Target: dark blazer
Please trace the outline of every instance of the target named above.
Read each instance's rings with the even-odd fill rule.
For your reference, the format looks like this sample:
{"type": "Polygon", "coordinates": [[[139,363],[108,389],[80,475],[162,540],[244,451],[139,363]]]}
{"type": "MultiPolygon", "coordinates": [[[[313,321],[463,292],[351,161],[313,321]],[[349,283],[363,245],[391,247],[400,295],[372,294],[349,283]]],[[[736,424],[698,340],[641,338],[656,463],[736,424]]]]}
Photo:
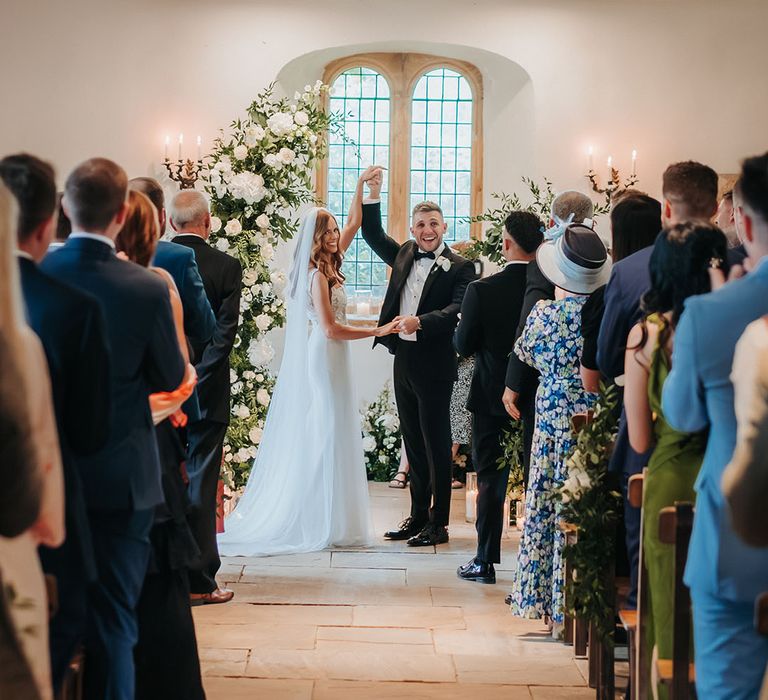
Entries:
{"type": "MultiPolygon", "coordinates": [[[[421,330],[417,332],[417,341],[415,345],[414,370],[423,376],[453,381],[457,378],[457,359],[452,344],[453,334],[467,285],[476,277],[474,264],[453,252],[446,246],[442,255],[451,261],[451,266],[446,272],[435,264],[427,277],[416,313],[421,323],[421,330]]],[[[400,296],[414,262],[418,246],[413,239],[401,244],[385,234],[381,222],[381,203],[363,205],[362,236],[372,249],[392,270],[379,321],[383,325],[394,319],[400,312],[400,296]]],[[[375,339],[374,344],[382,344],[394,354],[398,345],[401,341],[396,334],[375,339]]]]}
{"type": "MultiPolygon", "coordinates": [[[[109,396],[112,408],[107,442],[103,448],[77,460],[89,509],[134,510],[148,509],[162,502],[158,453],[148,399],[150,393],[175,390],[183,379],[185,367],[176,336],[167,286],[159,276],[137,265],[117,258],[113,249],[104,242],[86,238],[70,238],[64,246],[46,256],[41,266],[43,270],[60,281],[74,286],[97,297],[103,313],[111,355],[110,362],[109,396]]],[[[91,376],[83,381],[94,381],[91,376]]]]}
{"type": "Polygon", "coordinates": [[[208,344],[192,344],[195,357],[199,358],[195,364],[198,375],[197,387],[201,418],[228,425],[230,418],[230,369],[229,358],[238,329],[240,300],[242,283],[242,269],[239,260],[210,246],[204,239],[196,235],[180,233],[174,239],[174,243],[193,249],[207,298],[215,316],[216,324],[212,339],[208,344]]]}
{"type": "MultiPolygon", "coordinates": [[[[158,242],[153,264],[168,271],[172,276],[179,292],[184,312],[184,329],[192,354],[195,348],[204,348],[212,338],[216,328],[216,319],[207,297],[195,258],[194,251],[188,247],[163,240],[158,242]]],[[[197,387],[183,407],[191,423],[199,420],[201,416],[197,387]]],[[[191,356],[192,363],[196,361],[198,357],[191,356]]]]}
{"type": "Polygon", "coordinates": [[[503,416],[507,415],[501,400],[504,391],[508,357],[513,348],[518,322],[526,291],[527,263],[512,263],[499,273],[471,283],[467,288],[461,310],[461,317],[453,339],[456,352],[465,357],[475,356],[475,366],[466,408],[471,412],[503,416]]]}
{"type": "Polygon", "coordinates": [[[110,353],[102,308],[94,296],[62,282],[41,271],[33,261],[19,256],[21,283],[29,325],[40,338],[46,355],[51,381],[54,408],[61,451],[65,484],[67,540],[74,544],[88,567],[93,556],[82,485],[78,468],[78,459],[97,453],[105,446],[109,437],[111,403],[108,388],[110,372],[110,353]]]}
{"type": "MultiPolygon", "coordinates": [[[[527,265],[526,276],[526,288],[514,340],[516,341],[523,333],[529,314],[538,301],[550,299],[554,299],[554,286],[541,272],[537,263],[534,259],[527,265]]],[[[532,396],[536,391],[538,384],[538,372],[518,358],[514,352],[510,352],[505,380],[505,386],[517,392],[524,398],[532,396]]]]}

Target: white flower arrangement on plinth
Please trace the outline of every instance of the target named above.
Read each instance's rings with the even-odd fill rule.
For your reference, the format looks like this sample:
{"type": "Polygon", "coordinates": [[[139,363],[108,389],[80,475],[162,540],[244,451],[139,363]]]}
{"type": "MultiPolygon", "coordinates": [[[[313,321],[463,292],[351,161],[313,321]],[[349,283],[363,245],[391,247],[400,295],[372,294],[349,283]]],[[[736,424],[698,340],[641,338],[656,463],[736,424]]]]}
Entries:
{"type": "Polygon", "coordinates": [[[274,84],[261,92],[247,110],[247,116],[232,123],[229,130],[217,140],[201,179],[211,200],[212,226],[211,242],[218,249],[239,258],[243,269],[243,285],[240,307],[240,327],[231,356],[232,414],[224,448],[224,477],[228,487],[236,492],[245,484],[262,438],[265,419],[274,384],[268,366],[274,357],[274,351],[266,336],[270,331],[283,325],[286,311],[283,295],[287,277],[285,271],[276,269],[273,262],[276,244],[294,237],[298,226],[297,211],[304,204],[314,201],[312,178],[316,162],[326,154],[326,134],[337,127],[337,120],[322,109],[322,96],[329,88],[319,81],[291,99],[275,97],[274,84]]]}
{"type": "Polygon", "coordinates": [[[361,413],[363,432],[363,447],[368,478],[377,481],[389,481],[398,469],[400,464],[401,442],[400,422],[393,396],[388,382],[375,401],[364,408],[361,413]]]}

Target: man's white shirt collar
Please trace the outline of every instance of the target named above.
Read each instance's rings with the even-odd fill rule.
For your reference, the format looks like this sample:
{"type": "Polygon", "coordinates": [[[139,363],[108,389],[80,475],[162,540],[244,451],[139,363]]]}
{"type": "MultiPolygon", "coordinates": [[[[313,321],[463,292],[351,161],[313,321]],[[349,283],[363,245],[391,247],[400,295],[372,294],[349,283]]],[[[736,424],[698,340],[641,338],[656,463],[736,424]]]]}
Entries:
{"type": "Polygon", "coordinates": [[[34,258],[27,252],[17,248],[15,252],[18,257],[27,259],[34,262],[34,258]]]}
{"type": "Polygon", "coordinates": [[[108,237],[101,234],[85,232],[73,232],[69,234],[68,238],[76,239],[77,238],[84,238],[98,241],[109,245],[114,251],[116,248],[114,241],[108,237]]]}
{"type": "Polygon", "coordinates": [[[521,265],[526,265],[531,261],[521,260],[510,260],[512,261],[507,261],[504,266],[504,268],[506,268],[512,265],[518,264],[521,265]]]}

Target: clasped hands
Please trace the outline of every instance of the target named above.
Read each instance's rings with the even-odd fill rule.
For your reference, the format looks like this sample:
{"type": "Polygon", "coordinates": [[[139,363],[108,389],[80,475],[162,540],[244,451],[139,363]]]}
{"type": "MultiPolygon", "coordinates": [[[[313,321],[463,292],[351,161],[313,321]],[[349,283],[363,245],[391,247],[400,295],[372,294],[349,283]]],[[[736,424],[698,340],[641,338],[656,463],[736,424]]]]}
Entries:
{"type": "Polygon", "coordinates": [[[375,329],[374,334],[375,337],[381,337],[397,333],[411,334],[420,329],[421,325],[419,318],[415,316],[396,316],[393,320],[386,324],[375,329]]]}
{"type": "Polygon", "coordinates": [[[383,179],[383,173],[384,167],[377,165],[371,165],[360,175],[360,181],[367,184],[370,198],[376,199],[380,199],[381,190],[383,179]]]}

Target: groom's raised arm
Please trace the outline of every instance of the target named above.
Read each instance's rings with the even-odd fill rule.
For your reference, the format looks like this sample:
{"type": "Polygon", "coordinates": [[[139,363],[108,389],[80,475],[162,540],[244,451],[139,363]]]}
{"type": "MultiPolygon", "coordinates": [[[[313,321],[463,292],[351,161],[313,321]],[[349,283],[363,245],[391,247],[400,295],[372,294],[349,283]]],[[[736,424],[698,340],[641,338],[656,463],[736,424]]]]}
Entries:
{"type": "Polygon", "coordinates": [[[381,202],[364,203],[362,207],[362,237],[376,254],[380,258],[390,267],[394,266],[395,259],[400,249],[400,244],[386,234],[382,226],[381,215],[381,202]]]}

